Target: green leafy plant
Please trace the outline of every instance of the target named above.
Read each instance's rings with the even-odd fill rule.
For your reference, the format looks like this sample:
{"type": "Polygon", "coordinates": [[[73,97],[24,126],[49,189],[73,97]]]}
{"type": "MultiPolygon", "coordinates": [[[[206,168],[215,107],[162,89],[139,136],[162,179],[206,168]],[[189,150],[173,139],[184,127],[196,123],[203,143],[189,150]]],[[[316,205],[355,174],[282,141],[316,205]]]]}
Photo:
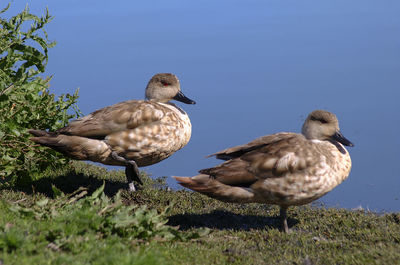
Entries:
{"type": "MultiPolygon", "coordinates": [[[[0,53],[2,57],[0,60],[0,85],[4,88],[10,89],[12,84],[17,86],[23,84],[29,79],[40,73],[44,73],[48,58],[48,48],[54,47],[56,43],[48,40],[47,34],[43,27],[53,19],[46,8],[46,15],[39,17],[30,13],[27,6],[24,11],[7,20],[0,18],[1,25],[0,34],[0,53]],[[27,21],[33,22],[28,30],[22,31],[27,21]],[[38,34],[41,29],[44,36],[43,38],[38,34]]],[[[5,13],[11,5],[9,3],[7,7],[0,11],[0,14],[5,13]]],[[[5,89],[0,92],[4,95],[5,89]]]]}
{"type": "MultiPolygon", "coordinates": [[[[57,197],[53,200],[46,198],[37,201],[32,205],[27,206],[20,203],[8,204],[9,210],[17,214],[20,218],[36,222],[49,223],[45,231],[36,231],[36,234],[45,234],[41,239],[45,245],[51,244],[51,248],[68,250],[74,248],[75,240],[78,236],[85,235],[86,237],[111,238],[116,236],[121,240],[135,241],[162,240],[186,240],[199,237],[209,232],[208,228],[198,232],[183,232],[178,230],[178,228],[166,225],[168,213],[173,205],[171,204],[159,213],[154,209],[149,209],[145,206],[132,205],[128,206],[124,205],[119,192],[111,199],[104,194],[104,184],[89,196],[86,189],[81,188],[69,195],[65,195],[53,186],[54,193],[57,197]]],[[[17,248],[23,247],[23,241],[19,233],[14,229],[6,227],[0,241],[0,249],[11,251],[17,248]]]]}
{"type": "MultiPolygon", "coordinates": [[[[40,178],[45,170],[58,167],[65,164],[68,160],[63,156],[46,148],[40,147],[29,141],[27,130],[31,128],[55,130],[66,125],[69,119],[78,117],[80,113],[75,104],[78,97],[78,90],[73,94],[62,95],[57,98],[49,92],[49,83],[52,78],[43,78],[37,75],[44,72],[48,59],[48,49],[54,46],[55,42],[50,41],[44,28],[52,19],[47,9],[43,16],[39,17],[30,13],[27,6],[22,12],[8,19],[0,18],[0,153],[0,183],[15,184],[26,184],[33,180],[40,178]]],[[[8,10],[9,6],[0,11],[0,16],[8,10]]]]}

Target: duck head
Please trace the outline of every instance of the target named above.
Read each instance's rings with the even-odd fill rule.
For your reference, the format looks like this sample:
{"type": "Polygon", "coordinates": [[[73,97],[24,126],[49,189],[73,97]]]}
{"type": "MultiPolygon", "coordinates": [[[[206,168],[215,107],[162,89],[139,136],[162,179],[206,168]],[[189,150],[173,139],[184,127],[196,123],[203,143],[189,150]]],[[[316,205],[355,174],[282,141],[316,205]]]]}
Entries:
{"type": "Polygon", "coordinates": [[[354,147],[354,144],[344,137],[340,131],[339,127],[339,123],[336,115],[327,111],[321,110],[315,110],[309,114],[303,125],[302,129],[302,133],[306,138],[310,140],[314,139],[324,141],[322,140],[327,140],[333,142],[338,142],[346,146],[354,147]]]}
{"type": "Polygon", "coordinates": [[[165,103],[171,100],[176,100],[188,104],[195,104],[195,102],[187,97],[181,92],[180,85],[178,78],[174,74],[168,73],[160,73],[153,76],[147,85],[145,94],[146,98],[151,101],[155,101],[165,103]]]}

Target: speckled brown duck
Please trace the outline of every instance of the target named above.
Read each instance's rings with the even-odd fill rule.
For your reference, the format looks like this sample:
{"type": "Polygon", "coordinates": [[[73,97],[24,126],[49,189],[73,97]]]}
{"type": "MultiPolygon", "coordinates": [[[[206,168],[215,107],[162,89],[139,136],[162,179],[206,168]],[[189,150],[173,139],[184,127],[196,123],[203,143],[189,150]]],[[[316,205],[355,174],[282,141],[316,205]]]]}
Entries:
{"type": "Polygon", "coordinates": [[[193,100],[189,99],[181,92],[179,80],[175,75],[167,73],[153,75],[146,88],[146,100],[132,100],[121,102],[117,104],[103,108],[79,119],[72,121],[69,125],[54,132],[49,132],[41,130],[30,130],[29,132],[35,136],[31,140],[42,145],[47,146],[77,160],[88,160],[109,165],[126,166],[125,170],[131,192],[135,190],[133,179],[141,184],[138,167],[152,165],[170,156],[187,144],[191,136],[191,125],[189,116],[180,108],[169,101],[176,100],[188,104],[196,104],[193,100]]]}
{"type": "Polygon", "coordinates": [[[350,155],[344,147],[354,145],[341,134],[336,116],[328,111],[317,110],[310,113],[303,125],[301,134],[284,132],[261,137],[247,144],[226,149],[210,156],[227,161],[212,168],[200,170],[201,174],[193,177],[174,177],[181,185],[188,188],[219,200],[227,202],[246,203],[256,202],[279,205],[283,231],[288,232],[286,212],[289,206],[307,204],[319,198],[331,190],[348,177],[351,169],[351,162],[350,155]]]}

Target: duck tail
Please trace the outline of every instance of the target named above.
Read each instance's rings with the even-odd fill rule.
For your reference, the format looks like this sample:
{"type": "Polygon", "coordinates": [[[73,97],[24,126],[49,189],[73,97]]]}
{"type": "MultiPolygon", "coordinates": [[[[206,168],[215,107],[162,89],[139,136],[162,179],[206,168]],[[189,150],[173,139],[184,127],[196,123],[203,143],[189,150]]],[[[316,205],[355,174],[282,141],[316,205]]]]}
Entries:
{"type": "Polygon", "coordinates": [[[89,160],[97,162],[106,163],[109,156],[110,150],[108,146],[102,140],[91,139],[83,137],[66,135],[55,133],[37,130],[29,130],[30,133],[37,137],[31,137],[30,140],[43,146],[49,147],[74,159],[81,160],[89,160]]]}
{"type": "Polygon", "coordinates": [[[41,145],[49,147],[56,150],[62,153],[62,149],[63,145],[60,140],[61,140],[56,133],[44,131],[45,130],[39,130],[32,129],[27,131],[34,136],[36,137],[31,137],[30,140],[41,145]]]}
{"type": "Polygon", "coordinates": [[[27,131],[29,132],[29,133],[37,137],[48,136],[55,135],[57,134],[53,132],[49,132],[42,130],[31,129],[27,131]]]}
{"type": "Polygon", "coordinates": [[[221,201],[228,202],[236,202],[247,203],[253,202],[254,194],[251,188],[247,188],[227,185],[219,181],[208,175],[204,174],[202,174],[192,177],[181,177],[173,176],[178,182],[182,186],[192,190],[203,194],[221,201]]]}

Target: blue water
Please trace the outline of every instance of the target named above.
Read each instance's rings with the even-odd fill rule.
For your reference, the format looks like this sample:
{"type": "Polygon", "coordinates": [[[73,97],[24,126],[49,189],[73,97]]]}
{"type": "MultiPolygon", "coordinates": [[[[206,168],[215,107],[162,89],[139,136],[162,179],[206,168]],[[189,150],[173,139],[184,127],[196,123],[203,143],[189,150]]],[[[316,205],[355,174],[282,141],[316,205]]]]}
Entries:
{"type": "MultiPolygon", "coordinates": [[[[192,106],[180,104],[190,115],[193,126],[192,139],[186,147],[167,160],[143,169],[155,176],[194,176],[199,169],[216,165],[216,159],[204,159],[206,155],[233,145],[242,144],[262,135],[283,131],[299,131],[305,117],[313,109],[326,109],[337,114],[343,134],[356,145],[349,149],[353,162],[352,172],[347,180],[320,200],[327,205],[350,208],[360,207],[376,211],[400,211],[400,141],[398,136],[400,128],[400,1],[394,0],[344,0],[324,1],[310,0],[196,1],[111,1],[53,1],[36,0],[29,4],[33,13],[41,13],[47,5],[54,19],[48,26],[47,31],[51,39],[59,43],[51,50],[47,73],[54,76],[50,84],[55,94],[69,93],[80,87],[79,108],[86,114],[105,106],[125,100],[143,98],[145,86],[152,75],[159,72],[173,72],[180,78],[183,92],[199,104],[192,106]]],[[[9,13],[15,13],[25,7],[25,1],[15,0],[9,13]]],[[[176,187],[175,181],[169,178],[169,185],[176,187]]]]}

